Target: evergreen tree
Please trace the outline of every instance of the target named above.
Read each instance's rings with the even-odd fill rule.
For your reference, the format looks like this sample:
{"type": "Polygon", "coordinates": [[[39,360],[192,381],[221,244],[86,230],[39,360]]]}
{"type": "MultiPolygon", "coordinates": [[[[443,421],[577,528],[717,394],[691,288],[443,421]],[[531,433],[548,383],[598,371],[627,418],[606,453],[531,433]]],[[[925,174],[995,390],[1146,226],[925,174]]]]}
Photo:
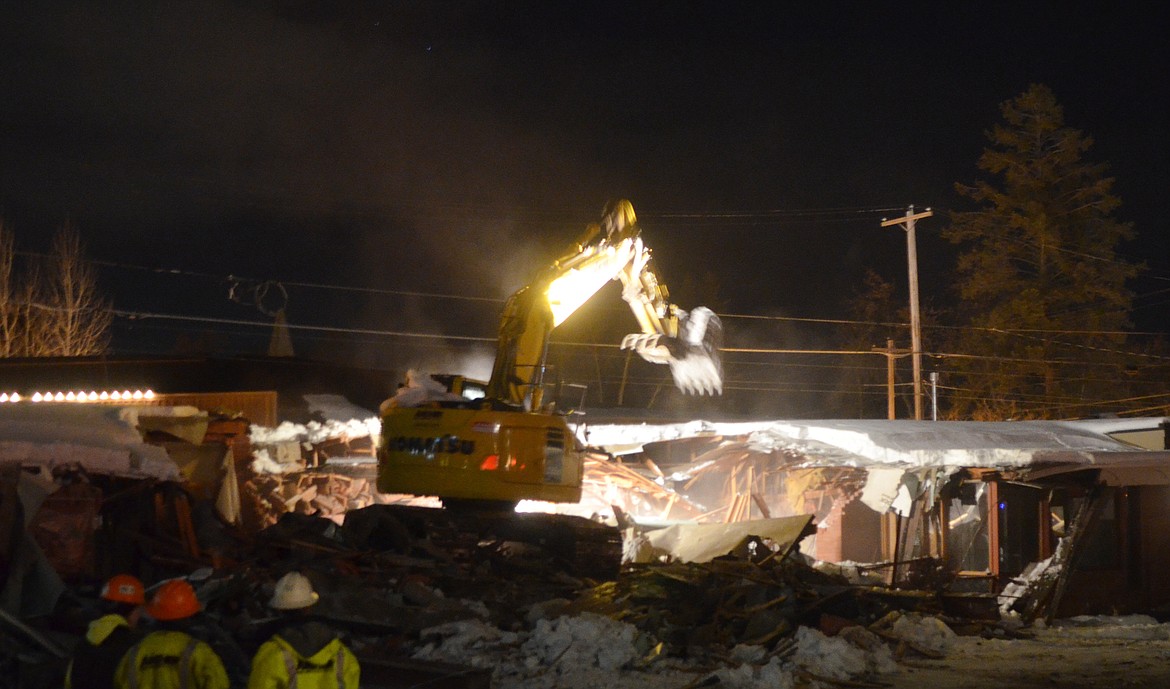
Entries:
{"type": "Polygon", "coordinates": [[[955,357],[954,384],[962,390],[950,398],[950,415],[959,418],[1065,418],[1093,413],[1092,402],[1113,399],[1125,361],[1118,349],[1124,342],[1133,297],[1125,284],[1143,268],[1120,259],[1115,252],[1120,242],[1133,236],[1132,227],[1112,217],[1121,202],[1112,192],[1114,180],[1105,176],[1107,166],[1083,161],[1082,156],[1092,146],[1092,139],[1064,124],[1063,110],[1048,87],[1035,85],[1000,107],[1004,121],[987,134],[991,145],[984,150],[977,167],[992,177],[969,186],[956,184],[957,191],[980,206],[976,211],[954,213],[944,236],[961,247],[956,274],[962,326],[950,350],[971,358],[955,357]]]}

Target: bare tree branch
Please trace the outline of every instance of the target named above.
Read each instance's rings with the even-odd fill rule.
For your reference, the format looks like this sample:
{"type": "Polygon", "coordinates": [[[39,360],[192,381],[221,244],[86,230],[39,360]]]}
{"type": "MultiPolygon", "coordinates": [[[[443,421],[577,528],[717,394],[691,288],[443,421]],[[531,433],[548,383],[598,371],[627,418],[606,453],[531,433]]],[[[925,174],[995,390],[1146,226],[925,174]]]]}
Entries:
{"type": "Polygon", "coordinates": [[[16,280],[14,238],[0,225],[0,357],[84,356],[103,353],[108,345],[108,330],[113,318],[109,305],[98,293],[94,269],[83,260],[83,248],[76,230],[67,223],[55,236],[50,258],[43,267],[31,262],[26,266],[21,280],[16,280]]]}

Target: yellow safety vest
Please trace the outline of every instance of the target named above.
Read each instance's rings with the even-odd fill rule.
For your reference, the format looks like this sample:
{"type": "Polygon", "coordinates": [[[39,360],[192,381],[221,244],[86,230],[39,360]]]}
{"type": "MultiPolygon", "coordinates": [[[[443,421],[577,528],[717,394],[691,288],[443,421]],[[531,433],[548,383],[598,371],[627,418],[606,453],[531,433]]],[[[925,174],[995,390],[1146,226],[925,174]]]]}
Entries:
{"type": "Polygon", "coordinates": [[[127,652],[118,669],[115,684],[120,689],[229,689],[230,682],[221,660],[210,646],[181,631],[157,631],[150,634],[127,652]]]}
{"type": "Polygon", "coordinates": [[[302,656],[282,636],[276,635],[262,645],[254,657],[247,689],[358,689],[360,684],[360,666],[355,656],[340,640],[335,638],[311,657],[302,656]]]}

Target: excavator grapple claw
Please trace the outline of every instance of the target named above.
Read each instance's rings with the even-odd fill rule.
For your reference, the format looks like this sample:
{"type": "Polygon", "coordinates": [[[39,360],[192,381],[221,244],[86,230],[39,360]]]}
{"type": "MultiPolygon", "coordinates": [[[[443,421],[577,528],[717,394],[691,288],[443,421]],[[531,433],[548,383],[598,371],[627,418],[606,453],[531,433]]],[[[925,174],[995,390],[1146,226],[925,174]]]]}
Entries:
{"type": "Polygon", "coordinates": [[[707,395],[721,394],[723,385],[721,360],[719,350],[722,339],[722,329],[721,322],[715,313],[706,307],[698,307],[688,312],[679,312],[679,335],[675,337],[659,334],[631,334],[624,337],[620,347],[637,352],[644,359],[652,363],[669,365],[676,386],[686,394],[707,395]]]}

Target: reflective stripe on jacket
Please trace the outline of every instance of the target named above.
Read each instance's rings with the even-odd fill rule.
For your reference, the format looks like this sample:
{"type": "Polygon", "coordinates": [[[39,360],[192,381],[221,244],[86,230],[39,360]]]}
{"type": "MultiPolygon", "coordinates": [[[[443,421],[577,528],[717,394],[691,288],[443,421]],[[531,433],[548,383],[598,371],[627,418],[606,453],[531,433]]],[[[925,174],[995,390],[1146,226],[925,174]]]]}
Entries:
{"type": "Polygon", "coordinates": [[[181,631],[155,631],[128,651],[119,667],[116,677],[116,686],[120,689],[228,689],[230,684],[222,662],[209,645],[181,631]]]}
{"type": "Polygon", "coordinates": [[[303,656],[278,634],[261,646],[254,657],[247,689],[358,689],[360,682],[360,666],[355,656],[340,640],[335,638],[310,657],[303,656]]]}

